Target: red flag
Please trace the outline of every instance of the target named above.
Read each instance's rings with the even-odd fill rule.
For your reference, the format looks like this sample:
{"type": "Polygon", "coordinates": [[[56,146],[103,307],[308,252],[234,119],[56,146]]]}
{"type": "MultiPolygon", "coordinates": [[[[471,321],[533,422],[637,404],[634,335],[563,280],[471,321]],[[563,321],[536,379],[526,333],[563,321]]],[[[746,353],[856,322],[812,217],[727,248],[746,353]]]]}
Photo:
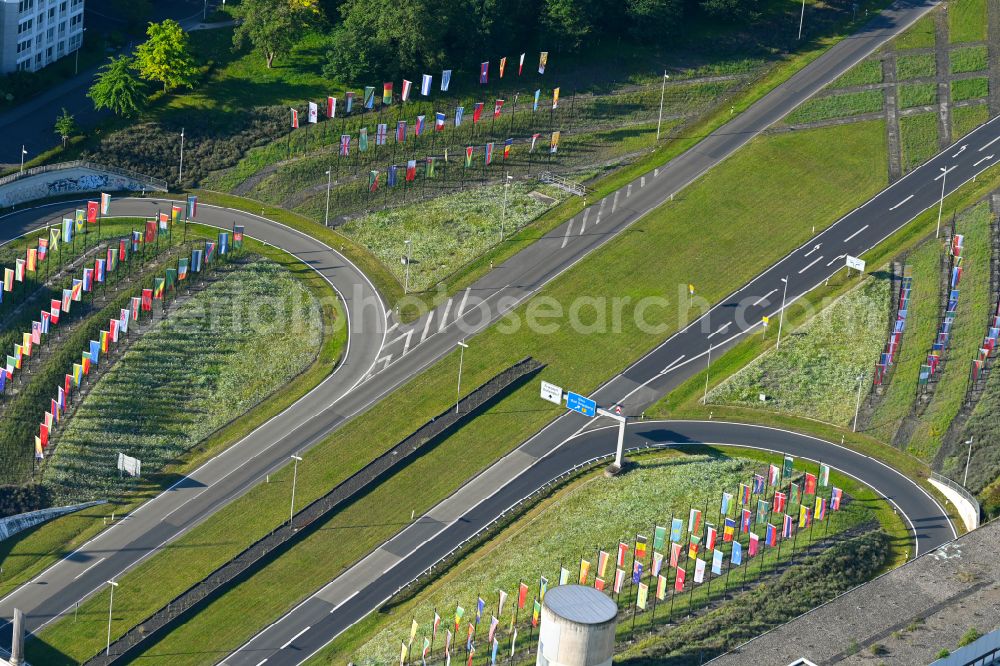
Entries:
{"type": "Polygon", "coordinates": [[[805,473],[805,487],[804,494],[808,494],[815,495],[816,489],[817,477],[810,473],[805,473]]]}
{"type": "Polygon", "coordinates": [[[147,312],[152,310],[152,303],[153,289],[143,289],[141,297],[141,304],[142,310],[147,312]]]}
{"type": "Polygon", "coordinates": [[[528,593],[528,587],[525,583],[520,583],[518,597],[518,609],[524,609],[528,593]]]}
{"type": "Polygon", "coordinates": [[[675,591],[682,592],[684,588],[685,578],[685,570],[682,568],[678,568],[676,573],[675,584],[675,591]]]}
{"type": "Polygon", "coordinates": [[[87,219],[88,223],[96,223],[98,218],[99,206],[99,201],[87,201],[87,219]]]}
{"type": "Polygon", "coordinates": [[[618,549],[617,567],[623,567],[625,563],[629,549],[628,545],[622,542],[620,542],[618,549]]]}

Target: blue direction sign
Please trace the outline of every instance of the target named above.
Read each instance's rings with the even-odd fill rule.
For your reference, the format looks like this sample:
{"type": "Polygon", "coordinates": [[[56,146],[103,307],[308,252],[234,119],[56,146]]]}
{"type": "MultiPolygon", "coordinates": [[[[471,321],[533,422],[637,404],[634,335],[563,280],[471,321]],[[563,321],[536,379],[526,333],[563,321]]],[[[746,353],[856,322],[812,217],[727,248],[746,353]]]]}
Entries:
{"type": "Polygon", "coordinates": [[[570,391],[567,398],[567,408],[577,412],[585,416],[592,417],[596,416],[596,403],[595,401],[570,391]]]}

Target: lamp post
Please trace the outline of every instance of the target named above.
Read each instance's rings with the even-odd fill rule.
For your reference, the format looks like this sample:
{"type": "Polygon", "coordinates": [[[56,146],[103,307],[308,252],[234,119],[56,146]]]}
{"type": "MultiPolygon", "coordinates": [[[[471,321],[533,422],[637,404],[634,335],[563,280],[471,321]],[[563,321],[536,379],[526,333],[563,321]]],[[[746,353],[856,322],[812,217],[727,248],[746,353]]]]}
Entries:
{"type": "Polygon", "coordinates": [[[21,158],[20,165],[20,172],[22,172],[23,174],[24,168],[24,156],[28,153],[24,144],[22,144],[21,158]]]}
{"type": "Polygon", "coordinates": [[[798,40],[801,40],[803,28],[804,18],[805,4],[805,0],[802,0],[800,19],[798,34],[798,40]]]}
{"type": "Polygon", "coordinates": [[[945,167],[941,167],[940,170],[941,171],[942,185],[937,223],[935,238],[939,238],[943,207],[943,202],[945,194],[945,189],[946,177],[949,169],[945,167]]]}
{"type": "Polygon", "coordinates": [[[404,242],[406,248],[405,263],[404,292],[404,294],[408,294],[408,287],[411,253],[411,245],[412,241],[407,238],[404,242]]]}
{"type": "Polygon", "coordinates": [[[862,381],[864,376],[859,374],[857,377],[858,387],[856,403],[856,410],[853,422],[852,432],[857,432],[857,425],[859,414],[861,397],[862,385],[862,381]]]}
{"type": "Polygon", "coordinates": [[[329,225],[329,210],[331,194],[332,184],[332,169],[329,169],[325,172],[328,177],[328,184],[326,198],[325,226],[328,227],[329,225]]]}
{"type": "Polygon", "coordinates": [[[181,140],[180,147],[180,157],[178,175],[178,184],[182,183],[183,163],[184,150],[185,134],[185,130],[183,127],[180,136],[181,140]]]}
{"type": "Polygon", "coordinates": [[[967,462],[964,475],[963,482],[963,486],[967,486],[967,481],[972,452],[973,438],[971,438],[965,442],[969,445],[967,458],[967,462]]]}
{"type": "Polygon", "coordinates": [[[290,456],[293,461],[293,481],[291,497],[290,516],[289,523],[291,528],[294,515],[295,499],[295,494],[297,479],[297,465],[303,458],[294,454],[290,456]]]}
{"type": "Polygon", "coordinates": [[[504,185],[504,195],[500,229],[500,241],[504,241],[504,232],[506,212],[507,208],[508,192],[510,184],[513,179],[511,175],[507,174],[504,185]]]}
{"type": "Polygon", "coordinates": [[[781,333],[782,333],[783,317],[785,306],[787,292],[788,278],[787,276],[780,279],[784,284],[783,291],[782,304],[779,313],[779,326],[776,344],[776,349],[780,349],[781,333]]]}
{"type": "Polygon", "coordinates": [[[665,84],[669,77],[669,76],[665,70],[663,76],[661,83],[661,95],[657,127],[657,134],[656,138],[657,142],[660,140],[663,109],[665,90],[665,84]]]}
{"type": "Polygon", "coordinates": [[[85,27],[81,32],[80,38],[80,42],[75,52],[75,61],[74,76],[78,75],[79,71],[79,53],[82,49],[83,39],[83,33],[87,31],[85,27]]]}
{"type": "Polygon", "coordinates": [[[107,636],[106,656],[108,656],[110,652],[111,633],[113,605],[113,596],[114,590],[119,584],[111,580],[107,581],[110,586],[109,614],[107,636]]]}
{"type": "Polygon", "coordinates": [[[459,405],[461,394],[461,384],[462,372],[464,357],[464,349],[469,347],[464,341],[460,341],[456,344],[460,347],[460,361],[458,371],[457,390],[455,411],[457,415],[459,411],[459,405]]]}

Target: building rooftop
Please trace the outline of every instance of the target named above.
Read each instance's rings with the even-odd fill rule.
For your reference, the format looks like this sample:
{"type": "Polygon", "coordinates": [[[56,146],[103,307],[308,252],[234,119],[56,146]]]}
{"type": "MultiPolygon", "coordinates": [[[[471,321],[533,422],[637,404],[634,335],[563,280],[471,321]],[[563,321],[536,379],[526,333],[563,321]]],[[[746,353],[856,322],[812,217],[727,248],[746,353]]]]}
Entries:
{"type": "Polygon", "coordinates": [[[712,666],[742,666],[749,663],[788,665],[804,658],[820,666],[827,664],[896,664],[910,666],[933,663],[943,650],[955,651],[961,638],[971,629],[985,635],[1000,628],[1000,521],[994,521],[863,585],[711,661],[712,666]]]}

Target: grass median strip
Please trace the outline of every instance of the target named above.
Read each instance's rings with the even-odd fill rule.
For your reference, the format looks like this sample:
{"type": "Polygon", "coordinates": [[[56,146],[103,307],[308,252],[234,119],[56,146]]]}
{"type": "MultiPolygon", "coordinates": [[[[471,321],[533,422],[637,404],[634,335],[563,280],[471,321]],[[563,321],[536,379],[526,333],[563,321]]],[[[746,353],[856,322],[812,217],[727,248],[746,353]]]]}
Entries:
{"type": "MultiPolygon", "coordinates": [[[[688,310],[688,299],[680,294],[688,283],[698,284],[705,308],[806,240],[815,228],[824,227],[886,185],[884,123],[870,122],[758,138],[685,191],[675,202],[659,208],[543,290],[541,297],[505,316],[501,323],[469,341],[462,383],[473,387],[526,354],[549,365],[552,380],[587,393],[698,313],[688,310]],[[620,303],[621,318],[611,322],[599,318],[614,302],[620,303]],[[721,272],[700,257],[736,258],[721,272]],[[635,317],[646,296],[655,299],[659,307],[638,312],[645,318],[641,327],[635,317]],[[568,310],[588,323],[585,332],[567,324],[568,310]],[[585,313],[570,307],[583,292],[589,295],[585,313]],[[614,354],[588,354],[591,349],[619,350],[614,354]],[[781,171],[766,168],[779,159],[785,165],[781,171]]],[[[329,520],[329,524],[216,601],[153,648],[157,654],[174,653],[174,663],[196,663],[206,655],[179,656],[191,636],[210,627],[220,653],[235,648],[256,630],[397,531],[414,511],[419,515],[559,413],[539,403],[534,385],[518,390],[434,449],[329,520]],[[304,564],[322,560],[322,569],[304,564]]],[[[290,469],[248,492],[124,577],[116,601],[121,614],[112,634],[120,634],[287,517],[290,469]]],[[[452,394],[458,357],[452,354],[317,445],[299,467],[297,496],[303,504],[321,495],[442,409],[452,394]]],[[[79,622],[66,619],[45,630],[33,649],[51,648],[76,659],[89,657],[101,647],[96,632],[108,600],[100,594],[82,605],[79,622]]]]}

